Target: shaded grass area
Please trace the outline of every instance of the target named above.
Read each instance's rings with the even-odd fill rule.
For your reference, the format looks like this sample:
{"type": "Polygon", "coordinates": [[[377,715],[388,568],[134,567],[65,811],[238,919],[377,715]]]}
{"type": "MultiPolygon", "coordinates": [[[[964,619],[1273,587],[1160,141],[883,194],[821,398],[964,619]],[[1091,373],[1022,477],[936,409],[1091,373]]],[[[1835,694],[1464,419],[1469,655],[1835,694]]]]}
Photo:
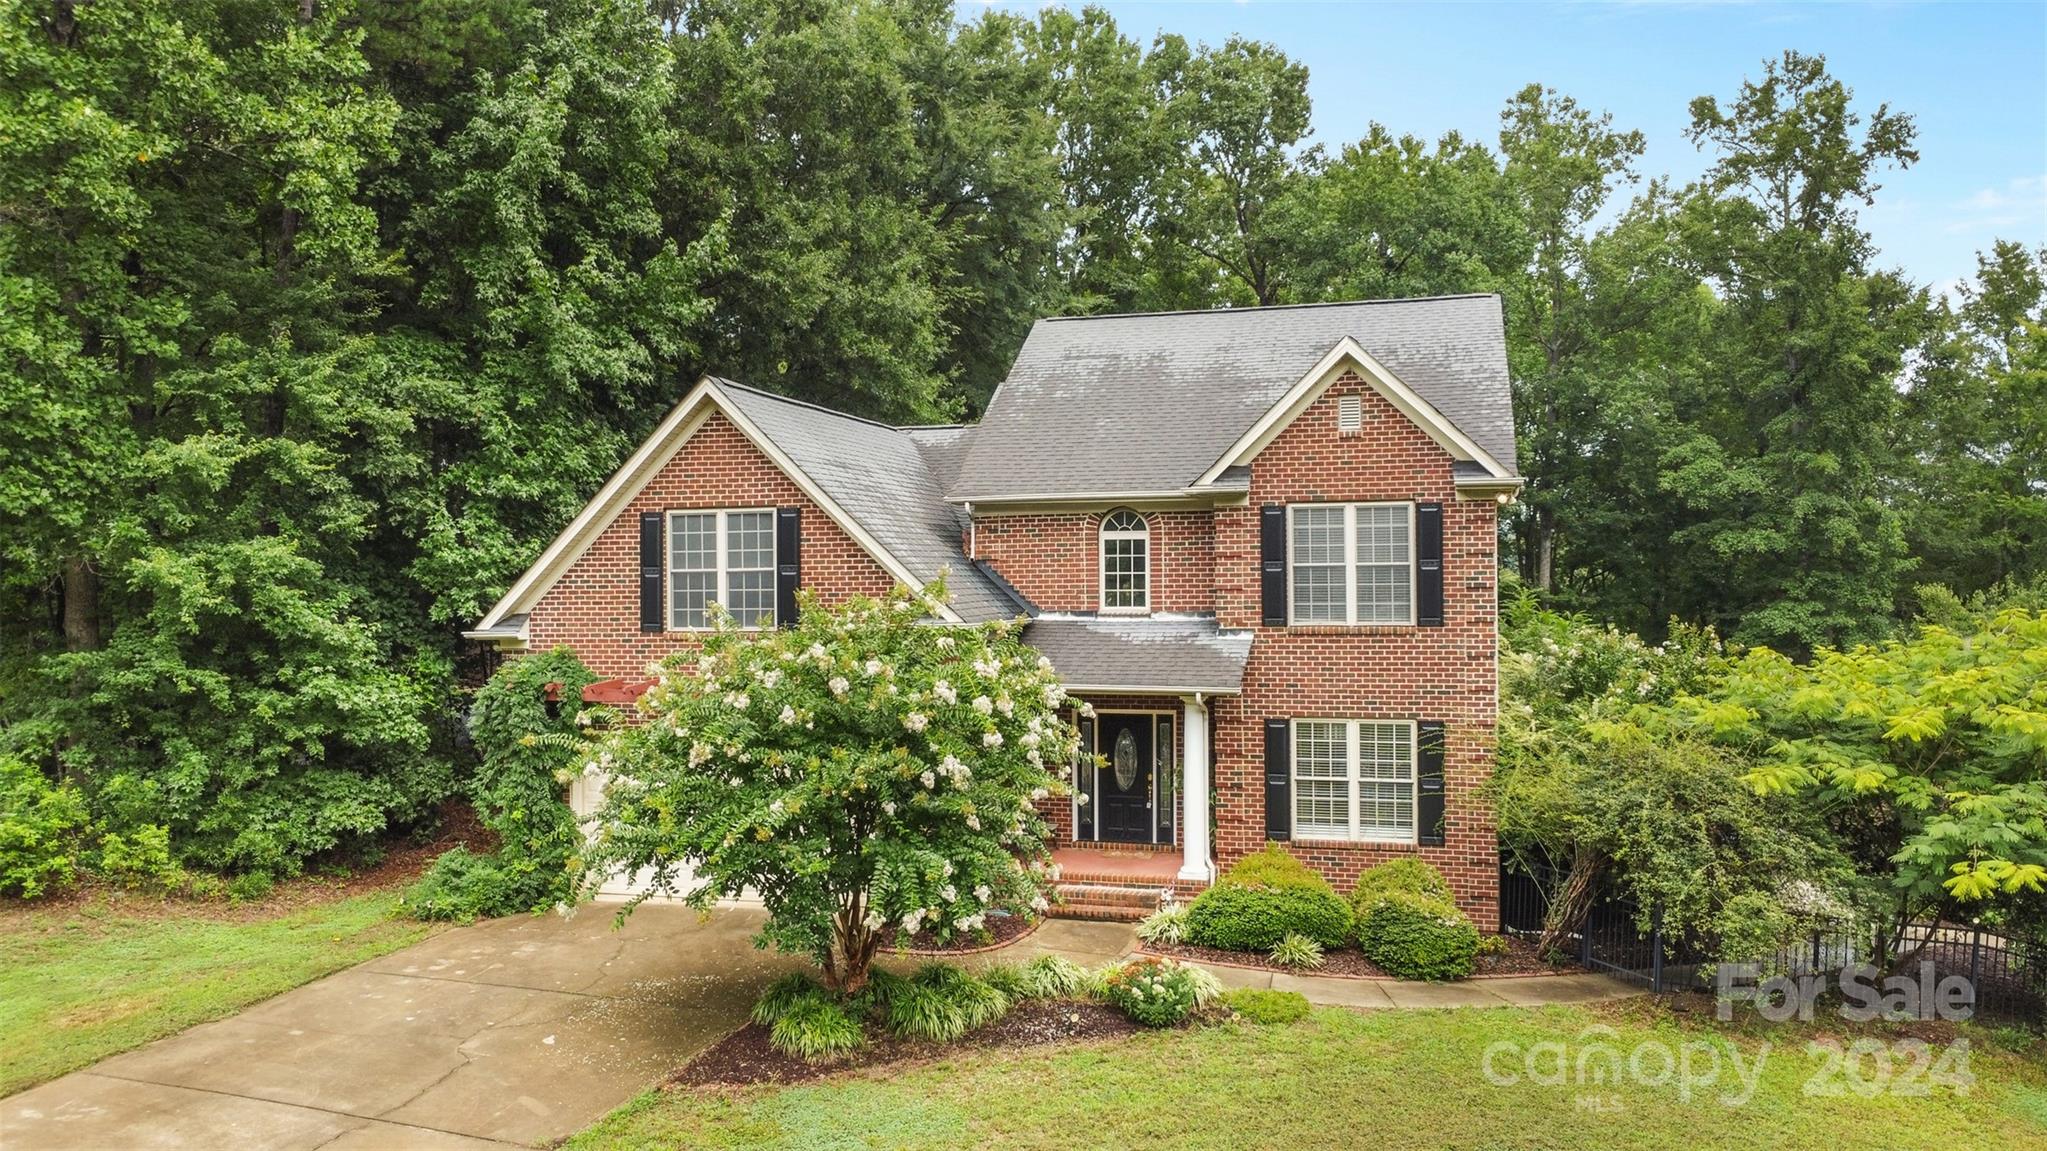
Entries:
{"type": "MultiPolygon", "coordinates": [[[[1804,1148],[1813,1150],[2047,1146],[2047,1069],[1976,1037],[1968,1061],[1974,1081],[1964,1096],[1945,1086],[1919,1097],[1888,1093],[1811,1096],[1805,1086],[1823,1064],[1805,1045],[1822,1032],[1796,1028],[1724,1031],[1633,1005],[1518,1009],[1354,1012],[1320,1008],[1298,1023],[1265,1027],[1234,1023],[1083,1045],[1020,1051],[974,1050],[923,1065],[854,1072],[817,1086],[648,1092],[568,1143],[580,1151],[634,1148],[1045,1148],[1375,1148],[1804,1148]],[[1587,1043],[1604,1042],[1622,1053],[1647,1040],[1677,1050],[1689,1042],[1716,1046],[1724,1082],[1682,1098],[1674,1085],[1493,1084],[1483,1069],[1489,1045],[1564,1043],[1572,1060],[1587,1043]],[[1738,1088],[1728,1058],[1738,1051],[1749,1068],[1763,1058],[1752,1096],[1739,1106],[1724,1105],[1718,1092],[1738,1088]]],[[[1497,1056],[1495,1067],[1521,1069],[1519,1060],[1497,1056]]]]}
{"type": "Polygon", "coordinates": [[[201,1022],[206,1022],[324,975],[415,943],[441,928],[401,918],[395,889],[319,901],[299,899],[268,908],[261,904],[217,908],[99,895],[42,908],[13,905],[0,918],[0,1095],[9,1094],[201,1022]]]}

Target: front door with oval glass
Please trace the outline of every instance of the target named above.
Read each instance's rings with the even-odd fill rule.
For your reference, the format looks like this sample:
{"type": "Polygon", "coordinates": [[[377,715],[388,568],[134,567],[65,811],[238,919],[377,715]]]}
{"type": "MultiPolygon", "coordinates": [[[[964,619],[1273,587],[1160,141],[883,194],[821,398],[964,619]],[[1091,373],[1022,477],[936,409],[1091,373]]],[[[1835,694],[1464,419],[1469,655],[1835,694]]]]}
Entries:
{"type": "Polygon", "coordinates": [[[1097,723],[1098,752],[1104,758],[1097,780],[1096,800],[1099,804],[1100,840],[1123,842],[1150,843],[1155,841],[1155,779],[1154,716],[1150,714],[1101,714],[1097,723]]]}

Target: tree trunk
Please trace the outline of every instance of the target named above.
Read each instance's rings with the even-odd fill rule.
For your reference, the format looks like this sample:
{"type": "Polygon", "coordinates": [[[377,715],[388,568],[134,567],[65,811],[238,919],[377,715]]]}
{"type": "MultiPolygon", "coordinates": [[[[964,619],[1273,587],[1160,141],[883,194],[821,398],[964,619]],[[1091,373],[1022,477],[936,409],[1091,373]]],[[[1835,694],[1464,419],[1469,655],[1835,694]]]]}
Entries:
{"type": "Polygon", "coordinates": [[[1605,862],[1600,854],[1590,849],[1580,849],[1575,856],[1563,887],[1552,900],[1546,916],[1543,933],[1537,945],[1539,955],[1567,951],[1566,938],[1586,923],[1599,880],[1603,874],[1605,862]]]}
{"type": "Polygon", "coordinates": [[[841,995],[853,995],[864,989],[868,981],[871,963],[879,942],[879,936],[866,925],[864,900],[856,897],[838,912],[834,920],[833,940],[822,962],[825,986],[841,995]]]}
{"type": "Polygon", "coordinates": [[[67,652],[78,652],[96,650],[101,647],[99,608],[99,588],[97,576],[86,557],[74,555],[62,560],[62,596],[63,610],[62,625],[67,652]]]}

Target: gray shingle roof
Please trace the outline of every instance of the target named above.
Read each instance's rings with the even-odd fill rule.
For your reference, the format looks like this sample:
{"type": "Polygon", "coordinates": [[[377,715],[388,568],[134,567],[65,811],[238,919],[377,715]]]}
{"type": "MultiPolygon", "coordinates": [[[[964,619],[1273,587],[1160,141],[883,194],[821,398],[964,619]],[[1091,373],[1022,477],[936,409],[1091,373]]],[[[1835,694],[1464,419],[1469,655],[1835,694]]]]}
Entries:
{"type": "Polygon", "coordinates": [[[882,546],[921,579],[929,580],[945,569],[954,609],[969,623],[1018,616],[1024,608],[964,557],[959,541],[965,525],[962,512],[942,501],[942,488],[927,451],[943,457],[948,437],[933,435],[934,429],[900,429],[776,395],[720,378],[715,382],[735,407],[882,546]],[[919,446],[918,436],[934,442],[919,446]]]}
{"type": "Polygon", "coordinates": [[[1073,616],[1037,618],[1028,624],[1021,638],[1048,658],[1064,683],[1076,689],[1200,691],[1223,694],[1239,694],[1252,639],[1251,632],[1222,632],[1213,618],[1185,619],[1127,619],[1073,616]]]}
{"type": "Polygon", "coordinates": [[[1516,466],[1502,311],[1497,295],[1118,316],[1038,320],[969,443],[959,479],[945,494],[955,499],[1178,491],[1197,480],[1270,407],[1344,337],[1348,335],[1512,472],[1516,466]]]}

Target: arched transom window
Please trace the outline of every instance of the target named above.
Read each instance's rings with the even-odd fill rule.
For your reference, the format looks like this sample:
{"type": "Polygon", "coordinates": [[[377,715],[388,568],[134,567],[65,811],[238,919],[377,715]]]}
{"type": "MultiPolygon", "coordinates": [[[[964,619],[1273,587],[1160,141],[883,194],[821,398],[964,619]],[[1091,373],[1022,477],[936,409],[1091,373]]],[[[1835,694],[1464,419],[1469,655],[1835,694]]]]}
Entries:
{"type": "Polygon", "coordinates": [[[1144,518],[1129,509],[1117,509],[1103,518],[1100,531],[1101,577],[1101,609],[1106,612],[1145,612],[1149,610],[1149,532],[1144,518]]]}

